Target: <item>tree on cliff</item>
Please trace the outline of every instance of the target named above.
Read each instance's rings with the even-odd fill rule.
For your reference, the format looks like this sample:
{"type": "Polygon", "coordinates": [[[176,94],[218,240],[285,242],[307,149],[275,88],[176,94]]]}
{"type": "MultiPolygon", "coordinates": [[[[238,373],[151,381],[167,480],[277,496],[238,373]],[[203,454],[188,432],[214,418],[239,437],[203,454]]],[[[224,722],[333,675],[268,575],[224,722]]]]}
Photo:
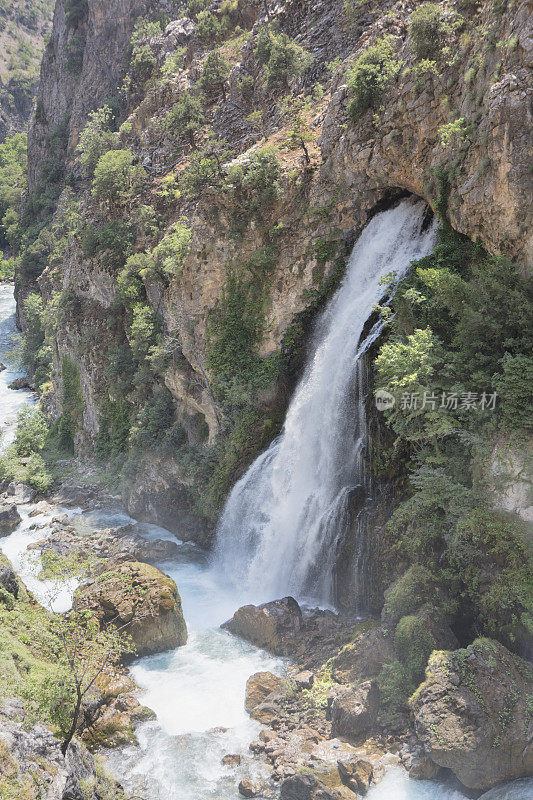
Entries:
{"type": "MultiPolygon", "coordinates": [[[[53,678],[47,681],[35,680],[25,687],[25,692],[58,728],[62,738],[61,751],[65,755],[75,733],[90,727],[97,718],[100,708],[98,682],[101,677],[111,670],[124,654],[135,652],[133,642],[123,629],[110,625],[103,628],[93,611],[77,609],[75,599],[72,609],[63,614],[54,614],[51,627],[56,640],[57,669],[53,678]]],[[[62,557],[48,550],[41,555],[39,578],[47,582],[46,596],[48,608],[53,609],[66,587],[72,589],[79,580],[87,576],[93,565],[91,561],[74,556],[62,557]]]]}

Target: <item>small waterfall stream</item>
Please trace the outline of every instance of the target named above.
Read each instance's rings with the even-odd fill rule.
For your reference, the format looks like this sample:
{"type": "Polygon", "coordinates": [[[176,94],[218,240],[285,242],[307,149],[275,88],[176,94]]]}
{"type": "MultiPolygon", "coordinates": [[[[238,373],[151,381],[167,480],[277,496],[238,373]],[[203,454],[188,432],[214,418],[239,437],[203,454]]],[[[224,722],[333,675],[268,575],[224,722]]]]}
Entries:
{"type": "Polygon", "coordinates": [[[325,604],[334,603],[334,571],[338,546],[346,532],[350,492],[358,486],[366,487],[364,460],[366,440],[364,353],[381,332],[382,324],[378,321],[362,341],[362,334],[376,304],[380,302],[386,290],[383,279],[392,271],[401,278],[413,261],[430,252],[435,242],[435,223],[425,228],[425,203],[405,199],[394,208],[376,215],[366,227],[353,248],[342,283],[319,320],[315,331],[314,346],[303,375],[290,404],[282,434],[256,460],[231,492],[220,521],[214,558],[216,567],[256,600],[270,600],[288,593],[325,604]]]}

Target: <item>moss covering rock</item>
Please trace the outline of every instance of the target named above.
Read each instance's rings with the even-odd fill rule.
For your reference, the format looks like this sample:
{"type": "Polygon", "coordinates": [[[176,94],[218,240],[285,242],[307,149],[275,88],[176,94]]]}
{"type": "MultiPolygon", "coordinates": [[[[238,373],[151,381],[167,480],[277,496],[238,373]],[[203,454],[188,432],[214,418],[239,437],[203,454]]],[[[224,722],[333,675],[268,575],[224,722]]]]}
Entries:
{"type": "Polygon", "coordinates": [[[91,579],[75,592],[76,607],[80,610],[87,609],[96,613],[102,625],[112,624],[125,630],[133,640],[138,656],[153,654],[184,645],[187,640],[187,631],[181,605],[181,601],[175,582],[154,566],[139,562],[130,561],[116,564],[95,578],[91,579]]]}
{"type": "Polygon", "coordinates": [[[533,692],[533,668],[498,642],[488,639],[478,639],[469,647],[452,652],[436,651],[431,656],[426,673],[426,679],[417,690],[410,701],[417,734],[427,754],[435,764],[451,769],[464,786],[478,790],[486,790],[499,783],[532,774],[533,770],[533,744],[527,734],[531,721],[531,705],[528,701],[533,692]]]}

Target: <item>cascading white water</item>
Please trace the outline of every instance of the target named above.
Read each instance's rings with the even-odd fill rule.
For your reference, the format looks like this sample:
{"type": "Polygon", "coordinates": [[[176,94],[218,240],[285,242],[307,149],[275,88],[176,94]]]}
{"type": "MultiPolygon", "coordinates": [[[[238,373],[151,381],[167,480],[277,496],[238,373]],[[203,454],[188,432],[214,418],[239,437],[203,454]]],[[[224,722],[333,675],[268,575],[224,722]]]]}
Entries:
{"type": "Polygon", "coordinates": [[[350,491],[357,485],[364,485],[364,452],[366,441],[366,426],[362,355],[380,333],[382,323],[377,323],[362,342],[362,333],[375,305],[382,299],[385,291],[382,279],[390,272],[402,277],[413,261],[430,252],[435,242],[435,223],[424,230],[425,205],[421,201],[404,200],[394,208],[376,215],[366,227],[353,248],[342,283],[317,324],[314,349],[290,404],[282,433],[252,465],[230,494],[219,524],[214,559],[215,565],[253,600],[269,600],[287,593],[325,603],[333,602],[333,575],[337,545],[346,529],[350,491]]]}

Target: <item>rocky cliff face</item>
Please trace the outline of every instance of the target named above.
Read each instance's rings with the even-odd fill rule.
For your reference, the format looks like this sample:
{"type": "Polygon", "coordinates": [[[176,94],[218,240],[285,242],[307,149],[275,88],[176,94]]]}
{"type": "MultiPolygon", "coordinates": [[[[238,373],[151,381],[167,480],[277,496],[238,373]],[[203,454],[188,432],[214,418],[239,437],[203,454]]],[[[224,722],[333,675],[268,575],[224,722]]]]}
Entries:
{"type": "MultiPolygon", "coordinates": [[[[445,200],[452,226],[494,253],[510,255],[527,270],[532,254],[527,212],[530,200],[527,164],[530,117],[531,18],[528,3],[439,4],[444,21],[438,53],[422,58],[408,26],[415,2],[348,3],[295,0],[271,7],[268,20],[309,52],[313,60],[300,75],[285,77],[283,91],[270,84],[256,54],[262,11],[255,3],[238,3],[224,30],[211,37],[195,32],[195,24],[170,6],[151,6],[141,0],[89,0],[87,15],[69,21],[63,0],[57,0],[52,37],[43,62],[37,109],[30,135],[30,189],[36,190],[50,151],[50,140],[63,125],[63,161],[71,188],[63,193],[55,219],[60,234],[65,228],[61,214],[74,200],[83,230],[101,228],[107,218],[134,225],[129,251],[146,252],[162,234],[148,234],[135,209],[153,208],[161,231],[184,219],[190,234],[190,246],[177,274],[163,278],[148,269],[140,272],[148,310],[156,320],[167,362],[150,380],[171,396],[174,421],[179,420],[188,448],[213,447],[225,423],[225,409],[218,392],[206,332],[212,314],[228,294],[228,268],[242,269],[250,283],[258,254],[268,254],[269,264],[260,278],[262,325],[257,357],[287,352],[290,369],[255,394],[260,417],[270,419],[268,430],[255,421],[250,444],[241,445],[234,464],[226,451],[213,455],[226,472],[221,496],[257,447],[275,432],[299,363],[294,354],[295,321],[301,345],[311,311],[327,293],[328,277],[339,271],[346,248],[374,210],[404,192],[422,196],[435,211],[445,200]],[[125,120],[115,147],[126,148],[146,167],[146,181],[135,199],[118,211],[94,198],[74,153],[88,113],[114,96],[120,100],[119,120],[125,120]],[[249,165],[261,143],[278,148],[279,186],[258,216],[250,211],[253,199],[241,183],[205,180],[201,192],[184,191],[183,182],[198,147],[205,156],[210,137],[225,141],[222,172],[249,165]],[[346,71],[373,43],[387,40],[395,67],[374,108],[354,119],[346,111],[354,92],[346,83],[346,71]],[[230,66],[227,78],[203,94],[203,118],[192,140],[168,123],[169,115],[186,92],[195,93],[209,51],[223,51],[230,66]],[[135,20],[163,11],[171,21],[161,33],[148,32],[142,42],[151,64],[149,76],[127,65],[128,49],[135,20]],[[300,132],[288,145],[296,105],[307,93],[310,98],[300,111],[300,132]],[[117,89],[127,68],[130,76],[126,89],[117,89]],[[178,52],[182,66],[167,67],[178,52]]],[[[109,353],[112,347],[132,345],[131,319],[121,305],[115,269],[103,244],[93,256],[78,230],[68,233],[61,257],[48,266],[38,283],[48,303],[63,301],[52,338],[54,393],[48,404],[59,416],[64,406],[64,357],[78,366],[82,404],[77,420],[76,447],[91,451],[99,438],[104,407],[115,400],[109,390],[109,353]]],[[[205,476],[170,457],[151,454],[140,474],[130,475],[132,506],[139,515],[150,506],[152,517],[161,487],[165,506],[184,509],[178,533],[185,537],[205,476]]],[[[222,19],[222,10],[213,3],[214,20],[222,19]]]]}
{"type": "Polygon", "coordinates": [[[25,0],[11,0],[0,8],[0,142],[10,134],[26,130],[32,112],[33,100],[37,88],[39,65],[44,47],[45,39],[51,28],[53,5],[53,0],[36,0],[32,3],[25,0]]]}

